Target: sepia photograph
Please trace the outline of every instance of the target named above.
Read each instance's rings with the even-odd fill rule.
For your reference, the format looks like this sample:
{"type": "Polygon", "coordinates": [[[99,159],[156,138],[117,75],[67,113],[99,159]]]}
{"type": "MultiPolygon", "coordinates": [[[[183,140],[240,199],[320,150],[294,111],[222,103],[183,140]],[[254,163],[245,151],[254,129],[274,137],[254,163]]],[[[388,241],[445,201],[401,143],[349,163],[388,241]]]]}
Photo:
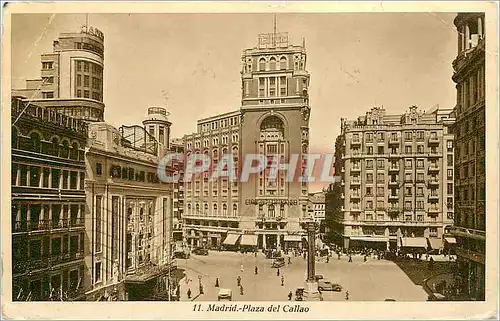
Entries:
{"type": "MultiPolygon", "coordinates": [[[[440,308],[450,317],[473,318],[477,307],[483,316],[498,317],[498,173],[498,4],[485,2],[464,3],[440,10],[436,3],[426,10],[394,5],[376,9],[377,3],[333,9],[319,4],[307,11],[307,3],[279,2],[230,7],[231,3],[163,4],[163,12],[138,4],[86,3],[50,8],[40,4],[3,3],[3,33],[2,116],[2,298],[11,303],[2,312],[6,318],[58,317],[54,309],[82,308],[81,319],[110,316],[114,308],[122,318],[136,318],[137,309],[176,311],[175,318],[332,318],[337,309],[358,310],[357,318],[391,318],[387,311],[408,303],[418,313],[405,315],[410,318],[440,308]],[[355,303],[379,303],[379,314],[362,314],[365,307],[355,303]],[[39,313],[25,311],[24,305],[38,303],[39,313]],[[125,309],[116,306],[121,302],[137,303],[125,309]],[[101,300],[94,313],[84,310],[101,300]]],[[[152,319],[172,319],[175,315],[151,314],[152,319]]],[[[365,312],[378,310],[367,306],[365,312]]]]}

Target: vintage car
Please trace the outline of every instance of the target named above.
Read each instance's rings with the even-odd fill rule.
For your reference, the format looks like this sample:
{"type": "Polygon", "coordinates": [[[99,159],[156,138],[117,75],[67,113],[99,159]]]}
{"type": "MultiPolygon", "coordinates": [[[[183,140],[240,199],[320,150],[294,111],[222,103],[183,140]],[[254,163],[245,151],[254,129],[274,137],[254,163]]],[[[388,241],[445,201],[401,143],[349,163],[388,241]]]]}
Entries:
{"type": "Polygon", "coordinates": [[[218,301],[232,301],[232,290],[230,289],[226,289],[220,288],[222,289],[219,289],[218,297],[218,301]]]}
{"type": "Polygon", "coordinates": [[[297,288],[295,292],[295,301],[303,301],[304,299],[304,290],[306,289],[302,288],[297,288]]]}
{"type": "Polygon", "coordinates": [[[274,259],[272,265],[273,268],[279,268],[285,265],[285,259],[284,257],[281,257],[274,259]]]}
{"type": "Polygon", "coordinates": [[[209,253],[207,249],[205,248],[200,247],[193,249],[192,253],[196,255],[208,255],[209,253]]]}
{"type": "Polygon", "coordinates": [[[332,291],[339,292],[343,289],[342,288],[339,284],[333,283],[327,280],[323,279],[322,279],[318,281],[318,290],[321,291],[332,291]]]}
{"type": "Polygon", "coordinates": [[[174,258],[183,259],[187,259],[191,256],[190,255],[187,251],[178,251],[174,252],[174,258]]]}

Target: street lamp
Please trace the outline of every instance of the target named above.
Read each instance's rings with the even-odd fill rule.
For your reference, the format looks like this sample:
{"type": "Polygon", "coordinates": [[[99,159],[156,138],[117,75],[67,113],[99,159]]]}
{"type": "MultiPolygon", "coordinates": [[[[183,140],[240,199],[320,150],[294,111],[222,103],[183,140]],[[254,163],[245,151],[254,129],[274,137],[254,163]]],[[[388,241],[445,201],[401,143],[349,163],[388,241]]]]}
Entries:
{"type": "Polygon", "coordinates": [[[315,275],[315,236],[317,225],[313,219],[310,218],[302,224],[307,233],[308,248],[307,255],[307,278],[305,283],[304,296],[304,301],[315,301],[322,300],[321,294],[318,289],[318,284],[315,275]]]}

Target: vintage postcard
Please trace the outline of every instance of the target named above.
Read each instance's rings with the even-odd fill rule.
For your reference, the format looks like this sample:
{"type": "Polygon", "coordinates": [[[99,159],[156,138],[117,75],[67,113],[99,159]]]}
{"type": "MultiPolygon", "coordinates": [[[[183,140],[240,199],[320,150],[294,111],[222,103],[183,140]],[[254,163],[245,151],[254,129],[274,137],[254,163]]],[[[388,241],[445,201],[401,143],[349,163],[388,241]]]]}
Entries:
{"type": "Polygon", "coordinates": [[[7,319],[390,319],[474,319],[498,317],[498,3],[488,2],[185,2],[3,3],[2,24],[2,314],[7,319]]]}

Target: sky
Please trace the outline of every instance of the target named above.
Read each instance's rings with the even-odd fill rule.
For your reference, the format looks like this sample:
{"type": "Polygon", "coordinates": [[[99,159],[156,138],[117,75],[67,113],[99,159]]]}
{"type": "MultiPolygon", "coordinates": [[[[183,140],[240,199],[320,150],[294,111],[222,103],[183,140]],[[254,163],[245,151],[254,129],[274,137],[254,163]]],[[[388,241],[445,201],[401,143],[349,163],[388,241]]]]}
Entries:
{"type": "MultiPolygon", "coordinates": [[[[384,106],[388,113],[402,113],[413,104],[427,111],[436,105],[451,109],[455,104],[455,88],[452,79],[452,62],[457,53],[457,34],[453,23],[454,13],[281,13],[277,14],[277,32],[288,32],[292,44],[301,44],[304,36],[307,50],[307,69],[311,76],[309,95],[311,108],[310,129],[310,151],[333,152],[335,138],[340,132],[340,118],[355,119],[374,106],[384,106]]],[[[173,137],[181,137],[185,134],[195,132],[197,119],[239,109],[241,99],[241,55],[244,49],[257,46],[257,34],[273,32],[273,13],[247,14],[89,14],[89,24],[103,31],[105,38],[104,92],[105,120],[115,126],[141,124],[148,106],[165,105],[169,111],[173,137]]],[[[40,54],[52,52],[52,43],[61,32],[79,31],[86,19],[86,14],[17,14],[12,16],[12,88],[23,88],[25,80],[40,77],[40,54]]]]}

